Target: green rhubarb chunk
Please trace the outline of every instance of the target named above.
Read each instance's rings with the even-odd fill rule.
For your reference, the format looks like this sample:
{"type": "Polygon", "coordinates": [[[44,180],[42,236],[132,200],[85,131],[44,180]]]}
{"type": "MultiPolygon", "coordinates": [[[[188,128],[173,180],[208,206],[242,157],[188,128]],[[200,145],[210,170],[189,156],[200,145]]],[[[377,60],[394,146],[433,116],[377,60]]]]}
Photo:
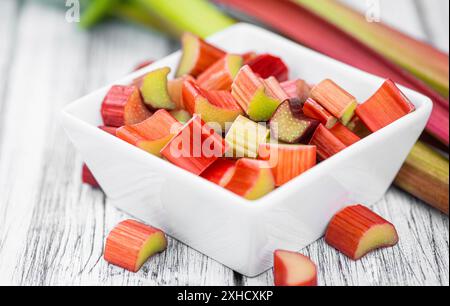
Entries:
{"type": "Polygon", "coordinates": [[[261,88],[257,90],[250,103],[247,112],[248,116],[254,121],[259,122],[265,122],[269,120],[280,104],[281,102],[268,96],[265,91],[265,87],[261,87],[261,88]]]}
{"type": "Polygon", "coordinates": [[[343,125],[347,126],[354,116],[354,114],[359,103],[355,102],[351,104],[350,104],[343,114],[340,120],[343,125]]]}
{"type": "Polygon", "coordinates": [[[234,122],[228,132],[225,139],[229,146],[230,150],[226,155],[228,157],[241,158],[245,157],[250,158],[258,158],[258,151],[260,144],[266,143],[269,137],[270,131],[265,127],[241,115],[234,121],[234,122]]]}
{"type": "Polygon", "coordinates": [[[144,101],[144,103],[153,109],[162,109],[173,110],[176,106],[174,102],[172,102],[170,96],[168,92],[167,81],[168,74],[170,73],[170,68],[166,67],[154,71],[149,73],[143,78],[141,87],[141,91],[144,101]]]}
{"type": "Polygon", "coordinates": [[[186,123],[191,119],[192,119],[192,115],[188,112],[185,110],[176,110],[170,112],[173,117],[181,123],[185,124],[186,123]]]}

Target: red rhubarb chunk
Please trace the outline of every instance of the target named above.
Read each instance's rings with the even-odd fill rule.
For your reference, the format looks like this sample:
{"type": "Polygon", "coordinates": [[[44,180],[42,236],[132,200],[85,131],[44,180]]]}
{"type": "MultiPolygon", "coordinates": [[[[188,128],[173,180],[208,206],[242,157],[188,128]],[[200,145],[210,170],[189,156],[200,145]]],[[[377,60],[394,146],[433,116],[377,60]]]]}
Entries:
{"type": "Polygon", "coordinates": [[[387,80],[377,92],[368,100],[363,104],[357,107],[356,114],[373,133],[383,128],[401,118],[414,111],[415,111],[415,107],[393,82],[391,80],[387,80]]]}
{"type": "Polygon", "coordinates": [[[329,225],[325,237],[325,241],[331,246],[335,248],[353,260],[358,260],[370,252],[380,248],[391,247],[397,244],[399,240],[397,232],[393,225],[369,209],[361,205],[356,205],[344,209],[334,216],[329,225]]]}
{"type": "Polygon", "coordinates": [[[330,129],[330,132],[337,138],[346,146],[350,146],[361,140],[361,138],[354,133],[352,131],[342,124],[338,122],[334,127],[330,129]]]}
{"type": "Polygon", "coordinates": [[[200,175],[219,158],[223,156],[227,150],[227,146],[225,140],[210,127],[202,121],[200,116],[196,114],[194,116],[184,127],[161,151],[162,156],[172,163],[196,175],[200,175]]]}
{"type": "Polygon", "coordinates": [[[288,68],[281,58],[268,54],[263,54],[251,60],[247,63],[254,72],[264,79],[268,78],[272,76],[276,78],[279,82],[283,82],[288,80],[289,70],[288,68]]]}
{"type": "Polygon", "coordinates": [[[298,253],[291,252],[287,251],[277,250],[274,255],[274,278],[275,286],[297,286],[313,287],[318,285],[317,268],[315,264],[307,257],[298,253]]]}
{"type": "Polygon", "coordinates": [[[103,101],[101,109],[101,113],[105,126],[120,127],[127,124],[136,124],[143,121],[152,115],[152,114],[143,103],[139,89],[135,86],[122,86],[116,85],[111,88],[103,101]]]}
{"type": "Polygon", "coordinates": [[[82,174],[82,182],[85,184],[89,185],[94,188],[100,188],[100,186],[99,184],[90,170],[85,163],[84,165],[83,163],[82,174]]]}
{"type": "Polygon", "coordinates": [[[347,146],[343,143],[335,136],[324,126],[321,123],[316,130],[310,142],[310,145],[315,145],[317,148],[317,154],[320,160],[325,160],[344,150],[347,146]]]}

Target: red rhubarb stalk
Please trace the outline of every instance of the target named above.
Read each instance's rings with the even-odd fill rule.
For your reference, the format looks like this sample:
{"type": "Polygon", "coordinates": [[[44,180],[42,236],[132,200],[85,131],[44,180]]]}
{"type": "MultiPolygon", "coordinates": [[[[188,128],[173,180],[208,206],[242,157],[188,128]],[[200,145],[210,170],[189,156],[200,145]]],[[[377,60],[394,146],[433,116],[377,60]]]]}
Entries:
{"type": "Polygon", "coordinates": [[[340,61],[385,78],[389,78],[400,84],[418,91],[428,96],[434,101],[435,105],[430,122],[427,127],[428,132],[448,146],[449,142],[449,124],[448,101],[410,73],[395,64],[369,47],[332,24],[312,13],[308,10],[291,2],[282,0],[215,0],[215,1],[239,12],[247,14],[268,25],[294,40],[340,61]]]}

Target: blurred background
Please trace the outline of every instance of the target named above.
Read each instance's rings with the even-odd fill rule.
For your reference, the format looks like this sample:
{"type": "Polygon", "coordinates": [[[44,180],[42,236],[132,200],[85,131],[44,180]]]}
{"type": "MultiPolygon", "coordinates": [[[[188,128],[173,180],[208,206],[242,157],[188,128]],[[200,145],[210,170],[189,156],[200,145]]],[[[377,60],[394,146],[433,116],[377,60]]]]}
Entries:
{"type": "MultiPolygon", "coordinates": [[[[415,284],[448,285],[448,88],[449,0],[343,0],[214,0],[0,0],[0,284],[127,284],[252,285],[271,284],[270,274],[251,280],[238,275],[176,241],[171,241],[167,257],[156,260],[135,276],[114,273],[100,261],[105,233],[126,216],[105,204],[107,200],[101,192],[82,185],[80,180],[82,160],[68,140],[58,122],[60,110],[72,101],[127,74],[144,61],[157,60],[179,49],[178,37],[185,30],[205,38],[239,21],[252,22],[277,32],[308,47],[360,68],[395,80],[430,96],[435,104],[434,118],[416,149],[416,154],[410,158],[393,187],[376,210],[397,223],[407,242],[402,247],[402,255],[389,254],[388,262],[392,273],[388,274],[373,261],[343,266],[350,276],[345,279],[332,270],[321,270],[324,281],[333,284],[415,284]],[[327,37],[335,37],[339,45],[328,44],[327,37]],[[369,59],[366,63],[357,60],[362,53],[369,59]]],[[[314,258],[324,254],[324,245],[320,241],[306,250],[314,258]]],[[[340,266],[341,258],[327,249],[328,266],[340,266]]]]}

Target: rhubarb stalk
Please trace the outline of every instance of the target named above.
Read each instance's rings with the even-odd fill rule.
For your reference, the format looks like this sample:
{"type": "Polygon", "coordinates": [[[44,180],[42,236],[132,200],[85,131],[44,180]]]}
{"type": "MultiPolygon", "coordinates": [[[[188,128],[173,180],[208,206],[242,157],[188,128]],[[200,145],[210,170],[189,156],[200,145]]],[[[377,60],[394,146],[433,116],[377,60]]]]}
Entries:
{"type": "Polygon", "coordinates": [[[447,215],[449,214],[449,161],[424,143],[418,142],[414,147],[398,175],[395,181],[396,185],[444,213],[447,215]]]}
{"type": "Polygon", "coordinates": [[[414,74],[448,98],[449,92],[449,56],[427,44],[412,38],[380,22],[368,22],[363,15],[338,1],[330,0],[293,0],[305,7],[368,46],[414,74]]]}
{"type": "MultiPolygon", "coordinates": [[[[273,28],[285,35],[317,51],[358,68],[385,78],[389,78],[400,84],[416,90],[428,96],[433,100],[435,105],[430,122],[427,127],[428,132],[447,146],[449,145],[449,128],[448,101],[424,83],[374,50],[357,39],[303,7],[289,1],[269,0],[214,0],[217,2],[241,13],[247,14],[273,28]],[[298,29],[308,29],[307,31],[298,29]]],[[[385,47],[391,44],[383,45],[385,47]]]]}

